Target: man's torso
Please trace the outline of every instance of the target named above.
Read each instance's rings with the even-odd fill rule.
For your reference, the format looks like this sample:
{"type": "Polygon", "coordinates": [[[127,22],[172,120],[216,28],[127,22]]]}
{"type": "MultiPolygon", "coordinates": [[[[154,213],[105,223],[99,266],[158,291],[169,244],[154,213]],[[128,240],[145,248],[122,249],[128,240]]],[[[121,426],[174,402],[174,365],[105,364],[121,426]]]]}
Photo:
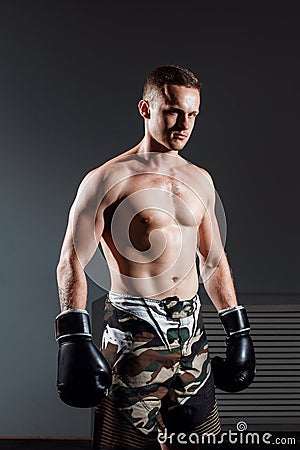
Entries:
{"type": "Polygon", "coordinates": [[[112,161],[106,165],[107,185],[112,186],[109,193],[110,200],[103,212],[104,226],[101,243],[110,270],[111,282],[111,290],[115,292],[124,292],[159,299],[174,295],[184,299],[193,297],[198,289],[198,275],[195,263],[198,241],[198,229],[205,213],[211,186],[206,176],[196,167],[180,157],[155,155],[145,161],[137,155],[129,155],[112,161]]]}

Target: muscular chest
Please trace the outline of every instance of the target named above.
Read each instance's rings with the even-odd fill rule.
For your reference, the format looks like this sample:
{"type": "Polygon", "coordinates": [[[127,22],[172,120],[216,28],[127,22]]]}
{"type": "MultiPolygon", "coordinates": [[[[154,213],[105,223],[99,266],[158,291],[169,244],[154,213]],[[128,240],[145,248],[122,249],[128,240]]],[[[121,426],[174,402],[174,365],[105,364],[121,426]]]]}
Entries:
{"type": "Polygon", "coordinates": [[[117,215],[126,219],[127,223],[132,220],[135,222],[151,229],[165,227],[172,224],[190,227],[199,226],[205,211],[205,206],[204,202],[199,195],[183,183],[171,177],[153,176],[149,176],[139,177],[131,181],[126,187],[123,194],[123,198],[118,207],[117,215]]]}

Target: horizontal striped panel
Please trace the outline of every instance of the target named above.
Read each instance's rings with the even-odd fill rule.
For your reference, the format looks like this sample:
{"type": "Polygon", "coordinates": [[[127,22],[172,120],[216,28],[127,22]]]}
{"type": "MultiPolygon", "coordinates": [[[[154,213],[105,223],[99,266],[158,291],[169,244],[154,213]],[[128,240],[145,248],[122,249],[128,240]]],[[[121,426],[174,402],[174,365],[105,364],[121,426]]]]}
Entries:
{"type": "MultiPolygon", "coordinates": [[[[273,306],[265,305],[246,306],[251,327],[251,336],[255,346],[257,369],[255,380],[250,387],[240,393],[228,393],[216,390],[221,421],[224,425],[235,424],[241,420],[253,425],[268,424],[268,430],[277,430],[278,424],[300,424],[300,361],[299,357],[300,341],[300,306],[296,305],[273,306]]],[[[224,357],[226,349],[225,340],[225,333],[216,311],[211,305],[203,305],[203,316],[211,357],[218,355],[224,357]]]]}

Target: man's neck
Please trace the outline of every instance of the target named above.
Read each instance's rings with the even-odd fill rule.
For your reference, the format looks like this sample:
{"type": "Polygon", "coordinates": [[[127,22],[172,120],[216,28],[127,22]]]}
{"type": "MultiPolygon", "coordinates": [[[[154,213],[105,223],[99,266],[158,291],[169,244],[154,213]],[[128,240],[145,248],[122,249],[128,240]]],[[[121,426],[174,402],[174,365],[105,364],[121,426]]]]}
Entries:
{"type": "Polygon", "coordinates": [[[171,150],[156,141],[152,140],[151,141],[144,137],[140,143],[135,147],[135,153],[148,154],[152,154],[150,153],[156,154],[169,155],[174,157],[178,157],[179,155],[178,151],[176,150],[171,150]]]}

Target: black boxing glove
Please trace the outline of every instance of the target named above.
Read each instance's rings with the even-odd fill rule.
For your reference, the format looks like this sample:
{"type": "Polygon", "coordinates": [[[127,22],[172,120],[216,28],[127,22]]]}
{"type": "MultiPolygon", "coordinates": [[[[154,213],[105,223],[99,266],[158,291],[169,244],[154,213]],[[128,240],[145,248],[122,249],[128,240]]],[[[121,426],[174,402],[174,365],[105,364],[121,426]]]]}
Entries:
{"type": "Polygon", "coordinates": [[[211,362],[215,385],[218,388],[227,392],[238,392],[247,388],[253,381],[255,374],[255,354],[252,340],[249,334],[250,330],[250,326],[245,308],[241,305],[219,311],[219,316],[227,335],[226,340],[226,358],[224,359],[218,356],[214,357],[211,362]]]}
{"type": "Polygon", "coordinates": [[[70,406],[83,408],[96,406],[106,396],[112,380],[111,375],[111,370],[108,363],[103,355],[97,347],[93,344],[92,340],[89,316],[87,310],[75,309],[70,309],[59,314],[56,318],[56,339],[59,345],[57,373],[57,387],[58,393],[62,401],[70,406]]]}

